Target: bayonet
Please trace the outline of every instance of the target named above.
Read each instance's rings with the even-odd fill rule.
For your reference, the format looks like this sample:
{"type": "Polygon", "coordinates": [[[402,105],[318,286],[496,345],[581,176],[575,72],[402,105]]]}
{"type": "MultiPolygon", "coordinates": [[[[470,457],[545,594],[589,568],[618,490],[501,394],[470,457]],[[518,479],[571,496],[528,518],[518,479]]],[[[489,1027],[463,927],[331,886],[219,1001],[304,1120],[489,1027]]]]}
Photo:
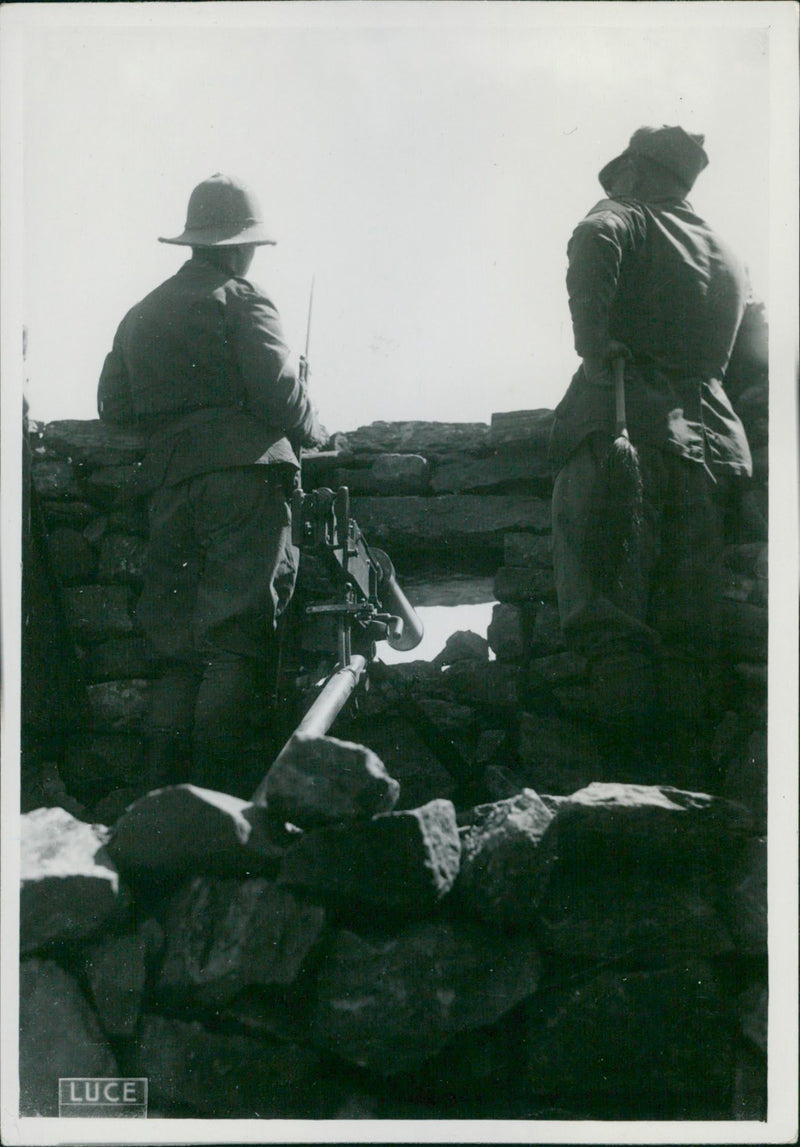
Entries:
{"type": "Polygon", "coordinates": [[[308,378],[308,368],[310,339],[315,277],[312,275],[308,310],[307,327],[304,353],[300,356],[299,363],[299,378],[302,383],[307,384],[308,378]]]}

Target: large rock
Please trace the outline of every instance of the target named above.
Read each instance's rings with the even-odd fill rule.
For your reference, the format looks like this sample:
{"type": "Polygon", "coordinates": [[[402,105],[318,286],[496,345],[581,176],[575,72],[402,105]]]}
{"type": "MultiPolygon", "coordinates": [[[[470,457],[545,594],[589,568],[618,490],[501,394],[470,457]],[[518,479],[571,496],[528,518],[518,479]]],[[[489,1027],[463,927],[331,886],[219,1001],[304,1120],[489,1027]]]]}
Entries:
{"type": "Polygon", "coordinates": [[[92,471],[86,482],[86,493],[91,502],[104,509],[116,510],[125,508],[136,495],[136,480],[140,467],[138,463],[102,467],[92,471]]]}
{"type": "Polygon", "coordinates": [[[543,531],[550,529],[550,505],[546,500],[522,495],[444,495],[436,497],[361,497],[352,499],[352,512],[362,530],[371,543],[383,546],[393,553],[399,550],[428,553],[453,548],[489,546],[501,550],[505,531],[525,529],[543,531]]]}
{"type": "Polygon", "coordinates": [[[174,898],[166,919],[166,949],[156,990],[163,999],[180,1002],[195,1000],[206,1006],[219,1007],[247,988],[290,984],[295,980],[306,957],[324,932],[326,914],[322,907],[296,898],[289,890],[261,877],[242,881],[231,879],[220,880],[197,876],[174,898]]]}
{"type": "Polygon", "coordinates": [[[348,485],[352,494],[405,495],[417,495],[428,492],[430,465],[427,459],[418,454],[388,453],[371,459],[368,468],[351,470],[338,470],[336,476],[336,485],[348,485]]]}
{"type": "Polygon", "coordinates": [[[368,818],[379,813],[392,811],[401,790],[398,782],[389,775],[382,761],[374,752],[365,746],[331,737],[294,734],[266,775],[266,803],[272,815],[303,828],[313,828],[345,821],[368,818]]]}
{"type": "Polygon", "coordinates": [[[74,940],[90,935],[110,920],[121,915],[127,904],[127,895],[120,884],[119,875],[106,849],[108,831],[100,826],[85,824],[61,808],[40,808],[21,817],[21,865],[20,944],[22,952],[31,952],[54,940],[74,940]]]}
{"type": "Polygon", "coordinates": [[[61,598],[69,625],[78,637],[90,640],[97,640],[132,633],[134,627],[131,611],[130,591],[126,586],[85,585],[65,588],[61,591],[61,598]]]}
{"type": "Polygon", "coordinates": [[[534,944],[528,936],[499,936],[492,930],[441,920],[413,924],[391,938],[369,938],[347,930],[337,933],[320,967],[311,1036],[316,1045],[347,1061],[386,1076],[415,1069],[438,1052],[457,1033],[490,1025],[537,989],[542,965],[534,944]]]}
{"type": "Polygon", "coordinates": [[[19,1059],[20,1115],[58,1117],[59,1077],[108,1077],[118,1075],[118,1067],[113,1053],[104,1036],[97,1018],[73,978],[53,961],[32,958],[21,961],[19,995],[19,1059]]]}
{"type": "Polygon", "coordinates": [[[129,680],[104,681],[87,686],[86,693],[89,706],[91,727],[95,732],[112,733],[140,733],[144,728],[148,712],[149,680],[134,678],[129,680]]]}
{"type": "Polygon", "coordinates": [[[79,501],[83,493],[82,487],[76,475],[74,466],[69,462],[57,460],[42,460],[36,459],[31,466],[31,476],[33,488],[42,500],[79,501]]]}
{"type": "Polygon", "coordinates": [[[111,1036],[130,1037],[134,1035],[142,1008],[148,974],[148,962],[159,951],[164,938],[161,930],[155,919],[149,919],[134,932],[108,936],[89,946],[85,953],[84,975],[101,1024],[105,1032],[111,1036]]]}
{"type": "Polygon", "coordinates": [[[146,435],[120,430],[98,420],[62,420],[48,423],[44,429],[42,440],[47,449],[63,457],[94,467],[122,465],[134,462],[143,455],[146,444],[146,435]]]}
{"type": "Polygon", "coordinates": [[[510,799],[480,806],[473,810],[470,823],[461,833],[462,859],[455,891],[460,902],[487,922],[505,927],[531,925],[536,917],[536,909],[546,886],[556,856],[555,835],[546,831],[554,816],[533,790],[527,789],[510,799]]]}
{"type": "Polygon", "coordinates": [[[518,605],[507,603],[499,603],[493,607],[492,618],[487,630],[487,638],[490,647],[499,661],[519,661],[522,657],[525,645],[522,623],[522,611],[518,605]]]}
{"type": "Polygon", "coordinates": [[[224,874],[258,871],[276,862],[293,835],[276,828],[265,810],[233,796],[187,784],[154,790],[133,803],[113,826],[108,850],[123,870],[143,874],[168,871],[174,875],[189,871],[224,874]]]}
{"type": "Polygon", "coordinates": [[[563,988],[537,994],[528,1004],[528,1070],[532,1092],[569,1101],[573,1097],[610,1102],[613,1106],[607,1117],[631,1117],[632,1107],[650,1118],[693,1117],[696,1100],[729,1093],[732,1063],[732,1030],[712,970],[706,962],[687,962],[674,967],[641,971],[607,969],[582,978],[563,988]]]}
{"type": "Polygon", "coordinates": [[[671,872],[727,870],[734,854],[740,851],[751,820],[747,810],[726,800],[706,794],[688,792],[664,786],[594,782],[571,796],[559,806],[556,822],[562,867],[570,865],[580,874],[590,864],[597,872],[601,869],[617,872],[625,865],[640,871],[648,869],[661,876],[667,864],[671,872]]]}
{"type": "Polygon", "coordinates": [[[437,799],[417,809],[377,816],[371,820],[306,833],[288,850],[281,865],[279,879],[284,883],[303,887],[314,892],[381,906],[387,909],[414,912],[429,910],[450,890],[459,871],[460,845],[453,804],[448,800],[437,799]]]}
{"type": "Polygon", "coordinates": [[[538,485],[542,478],[549,479],[550,471],[546,458],[538,451],[518,450],[514,452],[505,452],[479,459],[466,457],[442,463],[437,467],[430,484],[435,494],[464,493],[486,493],[529,492],[538,485]]]}
{"type": "Polygon", "coordinates": [[[187,1023],[154,1015],[146,1015],[130,1063],[130,1075],[148,1077],[150,1105],[182,1112],[187,1107],[208,1118],[300,1118],[318,1115],[313,1092],[313,1076],[318,1058],[312,1050],[289,1043],[209,1031],[198,1022],[187,1023]]]}
{"type": "Polygon", "coordinates": [[[546,408],[541,409],[494,413],[491,419],[489,438],[491,444],[496,446],[526,442],[537,448],[545,456],[554,420],[554,411],[546,408]]]}
{"type": "Polygon", "coordinates": [[[604,870],[596,875],[588,862],[579,872],[555,872],[539,907],[537,934],[543,949],[565,959],[604,960],[677,960],[687,957],[708,957],[730,954],[734,947],[730,933],[716,911],[717,888],[709,878],[683,878],[667,870],[661,875],[624,869],[617,876],[604,870]]]}
{"type": "Polygon", "coordinates": [[[414,453],[429,457],[455,450],[478,450],[486,447],[490,427],[484,423],[456,423],[413,421],[389,422],[377,421],[346,433],[347,450],[356,453],[414,453]]]}
{"type": "Polygon", "coordinates": [[[438,668],[466,661],[472,661],[484,663],[489,661],[489,648],[488,641],[480,635],[468,630],[460,630],[449,635],[444,646],[432,661],[438,668]]]}

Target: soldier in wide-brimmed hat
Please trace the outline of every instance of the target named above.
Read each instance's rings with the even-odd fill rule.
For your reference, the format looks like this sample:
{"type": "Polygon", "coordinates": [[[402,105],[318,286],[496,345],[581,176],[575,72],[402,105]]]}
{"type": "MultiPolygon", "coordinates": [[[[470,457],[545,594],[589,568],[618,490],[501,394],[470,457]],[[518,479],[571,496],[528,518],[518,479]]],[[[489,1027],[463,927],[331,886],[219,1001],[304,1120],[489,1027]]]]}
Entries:
{"type": "Polygon", "coordinates": [[[708,161],[703,138],[676,126],[637,129],[626,148],[598,173],[606,195],[579,224],[569,242],[567,283],[575,346],[582,362],[557,410],[550,450],[557,474],[553,502],[554,549],[559,606],[566,642],[587,656],[597,716],[639,737],[657,731],[676,747],[696,742],[705,713],[707,681],[716,645],[714,574],[720,539],[720,494],[730,479],[751,474],[751,456],[743,428],[722,386],[750,295],[746,271],[733,252],[685,199],[708,161]],[[638,453],[644,496],[637,530],[630,531],[628,552],[614,579],[603,580],[586,537],[596,524],[591,515],[615,427],[615,394],[611,366],[619,358],[625,359],[624,387],[629,435],[638,453]]]}
{"type": "Polygon", "coordinates": [[[289,499],[299,470],[298,449],[325,439],[288,349],[275,305],[246,277],[257,246],[274,243],[253,193],[237,179],[215,173],[192,190],[184,232],[161,242],[192,247],[192,257],[171,277],[130,310],[120,324],[99,381],[98,406],[102,421],[145,431],[149,439],[140,479],[150,494],[149,547],[137,617],[167,670],[153,688],[148,737],[151,784],[187,779],[248,797],[265,766],[262,742],[252,722],[255,697],[274,651],[274,630],[292,595],[298,556],[291,542],[289,499]]]}

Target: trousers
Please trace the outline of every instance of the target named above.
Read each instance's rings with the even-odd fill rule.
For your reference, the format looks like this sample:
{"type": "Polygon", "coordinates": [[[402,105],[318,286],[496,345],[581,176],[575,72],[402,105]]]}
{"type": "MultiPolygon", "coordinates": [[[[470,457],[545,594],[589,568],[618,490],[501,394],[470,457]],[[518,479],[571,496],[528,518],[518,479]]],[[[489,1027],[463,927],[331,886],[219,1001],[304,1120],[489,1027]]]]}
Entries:
{"type": "Polygon", "coordinates": [[[587,542],[587,532],[598,527],[592,520],[604,459],[609,447],[607,435],[588,435],[556,476],[553,498],[554,565],[560,618],[567,646],[587,657],[591,680],[598,692],[598,702],[607,717],[615,713],[625,720],[651,721],[657,711],[678,724],[694,721],[702,704],[702,685],[716,656],[719,633],[717,615],[723,535],[723,483],[717,483],[704,467],[676,454],[646,445],[638,449],[643,482],[642,521],[614,580],[602,579],[587,542]]]}
{"type": "Polygon", "coordinates": [[[276,629],[291,600],[297,575],[298,553],[292,542],[286,471],[279,466],[248,466],[201,474],[154,492],[149,507],[150,536],[137,619],[165,668],[151,691],[149,732],[152,755],[151,783],[183,779],[237,793],[259,777],[259,731],[262,726],[266,683],[276,653],[276,629]],[[188,771],[188,777],[174,775],[181,770],[188,771]]]}

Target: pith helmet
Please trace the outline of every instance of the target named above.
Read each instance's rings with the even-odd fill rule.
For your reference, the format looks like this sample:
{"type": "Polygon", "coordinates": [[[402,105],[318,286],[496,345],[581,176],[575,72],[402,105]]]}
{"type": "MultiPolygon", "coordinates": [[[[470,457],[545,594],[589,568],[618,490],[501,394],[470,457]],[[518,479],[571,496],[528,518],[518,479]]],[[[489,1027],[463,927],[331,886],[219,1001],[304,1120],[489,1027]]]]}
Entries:
{"type": "Polygon", "coordinates": [[[208,247],[248,244],[265,245],[277,242],[267,232],[264,226],[260,207],[253,193],[239,180],[217,173],[197,185],[189,198],[185,228],[182,234],[173,238],[160,237],[158,241],[169,244],[208,247]]]}
{"type": "Polygon", "coordinates": [[[679,126],[664,126],[660,128],[643,127],[634,132],[626,150],[606,165],[600,172],[598,177],[603,188],[607,190],[620,164],[629,156],[638,155],[645,157],[662,166],[678,177],[688,190],[692,187],[698,175],[709,163],[708,157],[703,147],[705,136],[698,134],[690,134],[679,126]]]}

